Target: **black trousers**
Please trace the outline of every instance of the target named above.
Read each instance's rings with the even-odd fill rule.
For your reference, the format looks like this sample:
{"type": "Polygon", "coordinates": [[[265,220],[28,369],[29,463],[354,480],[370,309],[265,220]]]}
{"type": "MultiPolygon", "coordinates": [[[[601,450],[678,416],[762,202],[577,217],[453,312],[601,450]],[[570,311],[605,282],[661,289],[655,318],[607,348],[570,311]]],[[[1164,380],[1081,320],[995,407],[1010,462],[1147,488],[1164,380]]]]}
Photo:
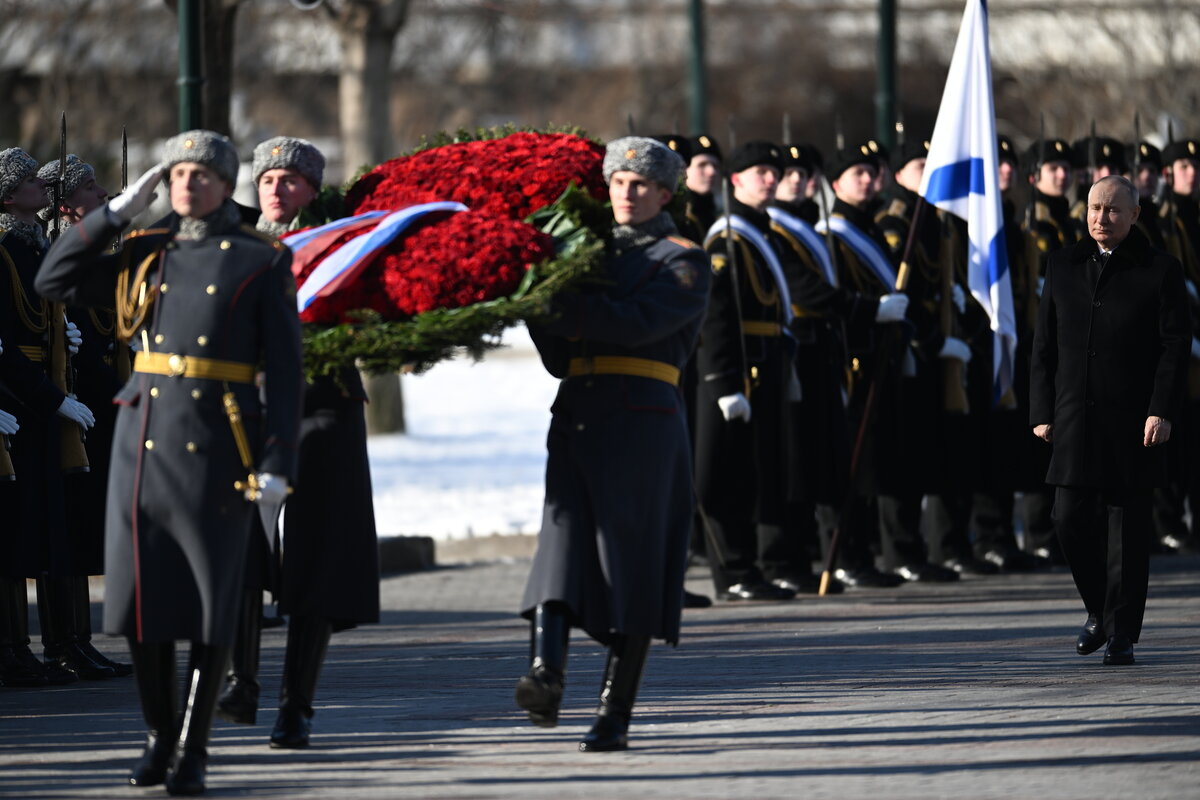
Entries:
{"type": "Polygon", "coordinates": [[[1056,487],[1054,512],[1057,534],[1077,587],[1088,613],[1100,621],[1107,636],[1124,635],[1137,643],[1143,620],[1148,586],[1150,541],[1153,534],[1150,489],[1099,489],[1075,487],[1056,487]]]}

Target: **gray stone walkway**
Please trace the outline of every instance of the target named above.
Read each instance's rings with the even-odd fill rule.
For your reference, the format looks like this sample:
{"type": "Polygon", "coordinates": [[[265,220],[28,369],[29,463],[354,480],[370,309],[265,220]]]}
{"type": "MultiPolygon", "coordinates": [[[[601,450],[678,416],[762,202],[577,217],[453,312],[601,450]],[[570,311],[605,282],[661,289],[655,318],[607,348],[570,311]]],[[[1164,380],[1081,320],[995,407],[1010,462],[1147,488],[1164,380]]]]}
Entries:
{"type": "MultiPolygon", "coordinates": [[[[529,727],[511,701],[512,684],[525,667],[527,627],[512,613],[529,563],[525,559],[449,568],[385,579],[383,623],[335,636],[319,692],[313,746],[306,751],[272,751],[265,744],[275,714],[266,708],[254,728],[217,722],[212,740],[208,795],[219,797],[312,798],[1138,798],[1200,798],[1200,557],[1157,557],[1146,626],[1133,668],[1102,667],[1100,653],[1081,659],[1072,648],[1084,616],[1066,571],[967,579],[956,585],[905,587],[776,604],[727,604],[687,613],[680,648],[653,648],[627,754],[582,754],[574,748],[591,721],[603,661],[601,649],[578,636],[573,640],[563,721],[555,731],[529,727]]],[[[0,689],[0,797],[166,797],[162,789],[133,789],[122,784],[139,751],[142,725],[132,678],[43,690],[0,689]]],[[[268,695],[277,687],[285,633],[277,628],[264,636],[263,679],[268,695]]],[[[119,652],[121,640],[97,637],[103,650],[119,652]]],[[[708,590],[703,572],[695,572],[689,588],[708,590]]]]}

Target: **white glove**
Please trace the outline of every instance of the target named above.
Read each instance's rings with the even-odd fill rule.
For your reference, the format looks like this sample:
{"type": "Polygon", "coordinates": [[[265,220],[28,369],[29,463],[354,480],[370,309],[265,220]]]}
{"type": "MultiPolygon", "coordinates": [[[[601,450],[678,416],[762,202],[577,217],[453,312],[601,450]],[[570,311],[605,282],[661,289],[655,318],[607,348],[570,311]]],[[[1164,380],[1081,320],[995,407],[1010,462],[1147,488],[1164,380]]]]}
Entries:
{"type": "Polygon", "coordinates": [[[68,320],[66,324],[66,336],[69,354],[72,356],[78,354],[82,341],[82,335],[75,323],[68,320]]]}
{"type": "Polygon", "coordinates": [[[1036,292],[1038,297],[1040,298],[1042,294],[1045,280],[1044,277],[1038,277],[1037,282],[1037,287],[1036,292]]]}
{"type": "Polygon", "coordinates": [[[3,351],[2,340],[0,340],[0,354],[3,354],[4,350],[3,351]]]}
{"type": "Polygon", "coordinates": [[[286,477],[269,473],[260,473],[256,476],[258,484],[258,496],[255,502],[264,502],[270,504],[282,504],[287,497],[288,481],[286,477]]]}
{"type": "Polygon", "coordinates": [[[93,414],[88,407],[68,395],[63,400],[56,413],[61,417],[77,423],[86,429],[93,427],[95,423],[95,419],[93,414]]]}
{"type": "Polygon", "coordinates": [[[14,434],[19,430],[19,426],[16,417],[0,409],[0,434],[9,435],[14,434]]]}
{"type": "Polygon", "coordinates": [[[954,305],[960,314],[964,314],[966,309],[966,296],[962,287],[957,283],[952,285],[952,298],[954,305]]]}
{"type": "Polygon", "coordinates": [[[128,224],[135,217],[148,208],[156,197],[155,188],[165,171],[165,167],[159,164],[146,171],[135,183],[109,202],[107,208],[110,215],[123,225],[128,224]]]}
{"type": "Polygon", "coordinates": [[[898,322],[904,319],[908,307],[909,299],[907,295],[899,293],[883,295],[880,299],[875,318],[876,322],[883,323],[898,322]]]}
{"type": "Polygon", "coordinates": [[[1185,285],[1189,294],[1194,301],[1200,302],[1200,293],[1198,293],[1196,285],[1191,279],[1185,279],[1185,285]]]}
{"type": "Polygon", "coordinates": [[[943,346],[938,355],[941,358],[951,358],[959,360],[966,364],[971,360],[972,355],[969,347],[963,340],[950,336],[945,337],[943,346]]]}
{"type": "Polygon", "coordinates": [[[1193,337],[1191,344],[1191,354],[1192,358],[1196,359],[1200,359],[1200,339],[1193,337]]]}
{"type": "Polygon", "coordinates": [[[745,422],[749,422],[751,418],[751,405],[743,393],[739,392],[734,394],[721,397],[716,401],[727,423],[739,419],[745,422]]]}

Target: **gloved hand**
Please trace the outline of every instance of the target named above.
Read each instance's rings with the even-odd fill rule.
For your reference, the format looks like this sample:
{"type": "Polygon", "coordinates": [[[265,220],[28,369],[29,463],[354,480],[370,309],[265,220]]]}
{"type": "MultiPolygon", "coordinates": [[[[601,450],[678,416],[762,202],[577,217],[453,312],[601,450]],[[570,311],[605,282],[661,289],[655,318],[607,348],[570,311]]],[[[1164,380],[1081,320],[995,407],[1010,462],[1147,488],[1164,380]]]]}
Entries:
{"type": "Polygon", "coordinates": [[[1193,337],[1191,345],[1191,357],[1195,359],[1200,359],[1200,339],[1193,337]]]}
{"type": "Polygon", "coordinates": [[[68,348],[70,355],[75,355],[79,352],[82,340],[82,335],[75,323],[68,320],[66,324],[66,336],[68,348]]]}
{"type": "Polygon", "coordinates": [[[286,477],[269,473],[258,473],[256,477],[258,482],[258,496],[255,502],[263,502],[271,504],[281,504],[286,499],[288,491],[288,481],[286,477]]]}
{"type": "Polygon", "coordinates": [[[2,340],[0,340],[0,354],[3,354],[4,350],[2,344],[2,340]]]}
{"type": "Polygon", "coordinates": [[[88,407],[68,395],[62,402],[56,412],[61,417],[77,423],[86,429],[93,427],[95,423],[95,419],[93,414],[88,407]]]}
{"type": "Polygon", "coordinates": [[[9,435],[14,434],[19,430],[19,426],[16,417],[0,409],[0,434],[9,435]]]}
{"type": "Polygon", "coordinates": [[[730,422],[737,419],[747,422],[751,420],[751,405],[743,393],[739,392],[734,394],[721,397],[716,401],[726,421],[730,422]]]}
{"type": "Polygon", "coordinates": [[[109,201],[107,209],[111,217],[115,219],[120,225],[126,225],[135,217],[150,206],[156,195],[155,190],[157,183],[165,172],[165,167],[159,164],[146,171],[137,181],[118,196],[109,201]]]}
{"type": "Polygon", "coordinates": [[[960,314],[965,313],[966,307],[966,295],[961,285],[956,283],[952,285],[952,300],[956,308],[960,314]]]}
{"type": "Polygon", "coordinates": [[[880,299],[875,318],[876,322],[883,323],[898,322],[904,319],[908,307],[909,299],[907,295],[899,293],[883,295],[880,299]]]}
{"type": "Polygon", "coordinates": [[[966,364],[971,360],[972,355],[969,347],[963,340],[950,336],[945,337],[943,346],[938,355],[941,358],[951,358],[959,360],[966,364]]]}
{"type": "Polygon", "coordinates": [[[1036,292],[1038,297],[1040,298],[1042,294],[1045,280],[1044,277],[1038,277],[1037,282],[1037,287],[1036,292]]]}

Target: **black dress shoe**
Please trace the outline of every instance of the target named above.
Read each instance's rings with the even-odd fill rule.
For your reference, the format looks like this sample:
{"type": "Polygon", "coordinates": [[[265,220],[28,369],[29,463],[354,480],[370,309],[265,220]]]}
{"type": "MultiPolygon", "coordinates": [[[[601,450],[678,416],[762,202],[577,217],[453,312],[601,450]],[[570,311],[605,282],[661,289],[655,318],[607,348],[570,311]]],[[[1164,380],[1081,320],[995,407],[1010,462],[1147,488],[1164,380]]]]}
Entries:
{"type": "Polygon", "coordinates": [[[614,714],[598,716],[596,722],[579,744],[579,750],[586,752],[601,752],[622,751],[628,749],[628,732],[629,720],[614,714]]]}
{"type": "Polygon", "coordinates": [[[48,685],[44,667],[25,647],[23,652],[28,653],[29,660],[19,655],[16,648],[6,647],[0,649],[0,685],[11,687],[39,687],[48,685]]]}
{"type": "Polygon", "coordinates": [[[982,559],[995,565],[1003,572],[1026,572],[1033,571],[1038,565],[1037,559],[1028,553],[1015,548],[991,549],[984,554],[982,559]]]}
{"type": "Polygon", "coordinates": [[[833,574],[843,585],[854,588],[894,588],[904,584],[904,579],[898,575],[883,573],[871,567],[866,568],[846,569],[839,569],[833,574]]]}
{"type": "Polygon", "coordinates": [[[739,583],[730,586],[719,595],[722,600],[731,601],[747,600],[752,601],[777,601],[790,600],[797,596],[795,592],[770,583],[763,582],[761,583],[739,583]]]}
{"type": "MultiPolygon", "coordinates": [[[[819,594],[820,584],[820,577],[812,574],[794,574],[775,578],[770,581],[773,585],[789,590],[797,594],[806,594],[815,595],[819,594]]],[[[836,594],[844,591],[844,585],[832,576],[825,593],[830,594],[836,594]]]]}
{"type": "Polygon", "coordinates": [[[77,643],[69,642],[45,653],[45,661],[47,665],[53,663],[73,673],[81,680],[100,680],[115,677],[116,673],[115,669],[93,659],[77,643]]]}
{"type": "Polygon", "coordinates": [[[941,583],[951,582],[959,580],[959,573],[949,568],[927,563],[918,563],[910,565],[903,565],[892,570],[904,580],[912,582],[941,583]]]}
{"type": "Polygon", "coordinates": [[[302,749],[308,747],[311,733],[311,719],[303,710],[292,706],[285,705],[279,709],[279,713],[270,737],[270,747],[278,749],[302,749]]]}
{"type": "Polygon", "coordinates": [[[233,723],[251,725],[256,724],[256,714],[259,702],[260,686],[256,680],[248,680],[232,674],[227,680],[217,702],[216,712],[219,717],[233,723]]]}
{"type": "Polygon", "coordinates": [[[100,664],[111,668],[117,677],[125,677],[133,674],[133,666],[129,663],[114,661],[98,651],[89,641],[77,643],[78,648],[93,661],[100,664]]]}
{"type": "Polygon", "coordinates": [[[176,757],[174,767],[165,779],[166,788],[168,793],[175,796],[193,796],[203,794],[205,790],[205,780],[207,757],[207,751],[203,749],[186,749],[180,748],[176,757]]]}
{"type": "Polygon", "coordinates": [[[683,608],[689,608],[694,609],[711,607],[713,603],[712,599],[705,595],[692,593],[684,589],[683,596],[683,608]]]}
{"type": "Polygon", "coordinates": [[[1106,665],[1131,665],[1135,663],[1132,639],[1124,635],[1118,634],[1110,638],[1102,661],[1106,665]]]}
{"type": "Polygon", "coordinates": [[[134,765],[129,777],[129,784],[136,786],[150,786],[161,785],[165,781],[177,743],[169,737],[160,737],[151,733],[147,738],[147,743],[141,759],[134,765]]]}
{"type": "Polygon", "coordinates": [[[530,720],[535,726],[550,728],[556,726],[564,687],[564,678],[544,666],[536,666],[518,680],[515,692],[515,700],[518,706],[527,711],[530,720]]]}
{"type": "Polygon", "coordinates": [[[943,566],[962,575],[992,575],[999,572],[1000,568],[993,563],[969,556],[961,557],[955,556],[943,562],[943,566]]]}
{"type": "Polygon", "coordinates": [[[1097,650],[1106,643],[1107,638],[1095,616],[1089,616],[1077,639],[1076,650],[1079,655],[1087,655],[1097,650]]]}

